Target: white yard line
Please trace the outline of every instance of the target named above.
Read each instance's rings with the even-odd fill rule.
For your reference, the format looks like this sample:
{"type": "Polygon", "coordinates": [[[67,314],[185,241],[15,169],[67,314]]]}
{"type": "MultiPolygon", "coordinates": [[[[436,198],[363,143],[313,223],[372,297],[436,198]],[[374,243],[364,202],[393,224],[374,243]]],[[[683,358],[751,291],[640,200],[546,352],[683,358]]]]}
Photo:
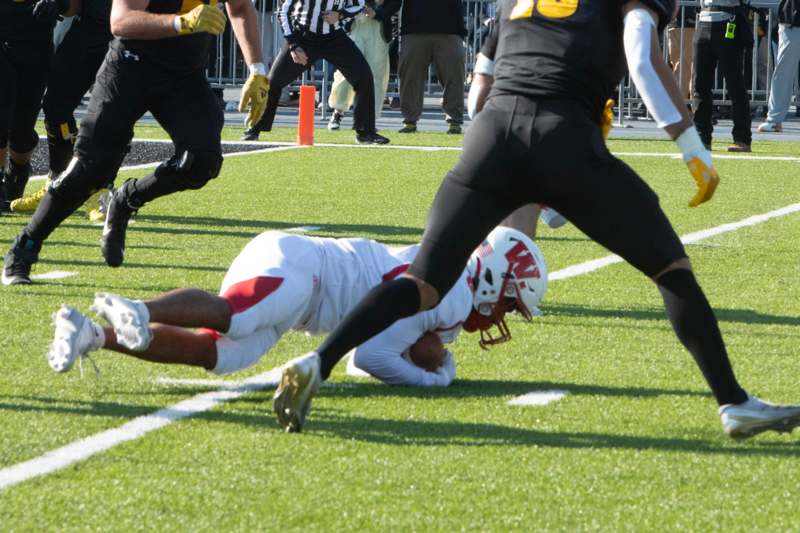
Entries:
{"type": "Polygon", "coordinates": [[[37,280],[48,280],[61,279],[69,277],[78,275],[78,272],[60,271],[56,270],[39,274],[32,275],[31,278],[37,280]]]}
{"type": "MultiPolygon", "coordinates": [[[[35,477],[48,474],[107,450],[119,444],[133,440],[180,419],[212,409],[218,405],[237,398],[247,393],[273,386],[280,373],[280,368],[274,368],[266,372],[244,380],[233,386],[227,385],[216,391],[200,394],[150,414],[138,417],[121,426],[93,435],[24,462],[0,470],[0,491],[35,477]]],[[[726,224],[686,235],[681,239],[685,243],[693,243],[718,235],[755,225],[800,211],[800,202],[770,212],[749,217],[738,222],[726,224]]],[[[550,280],[560,280],[591,272],[621,261],[616,255],[576,265],[551,273],[550,280]]],[[[540,390],[530,394],[541,394],[540,390]]]]}
{"type": "MultiPolygon", "coordinates": [[[[266,147],[262,149],[247,151],[234,152],[223,154],[223,158],[238,157],[246,155],[261,154],[269,152],[277,152],[308,147],[290,144],[274,146],[279,143],[270,143],[271,147],[266,147]]],[[[120,171],[124,171],[154,168],[161,164],[163,161],[154,162],[120,167],[120,171]]],[[[31,176],[30,181],[43,180],[47,178],[47,174],[31,176]]],[[[154,142],[163,142],[160,140],[151,140],[154,142]]],[[[142,141],[152,141],[147,138],[142,141]]],[[[249,144],[247,143],[233,143],[236,144],[249,144]]],[[[162,141],[165,142],[172,142],[170,141],[162,141]]]]}
{"type": "Polygon", "coordinates": [[[506,405],[515,406],[544,406],[562,399],[570,393],[564,390],[548,390],[546,391],[533,391],[514,398],[508,401],[506,405]]]}

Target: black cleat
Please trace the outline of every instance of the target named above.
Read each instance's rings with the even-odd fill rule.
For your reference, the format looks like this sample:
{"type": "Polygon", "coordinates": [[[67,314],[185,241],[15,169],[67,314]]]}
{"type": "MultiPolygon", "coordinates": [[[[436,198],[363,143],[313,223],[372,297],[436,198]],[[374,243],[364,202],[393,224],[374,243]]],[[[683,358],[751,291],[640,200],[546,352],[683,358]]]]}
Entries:
{"type": "Polygon", "coordinates": [[[415,133],[417,132],[417,128],[416,123],[410,122],[403,122],[403,127],[397,131],[399,132],[397,133],[415,133]]]}
{"type": "Polygon", "coordinates": [[[460,124],[456,123],[449,123],[449,125],[448,129],[446,133],[449,134],[460,134],[462,133],[462,129],[460,124]]]}
{"type": "Polygon", "coordinates": [[[357,133],[356,139],[359,144],[369,144],[382,145],[387,144],[391,141],[389,139],[379,134],[375,131],[362,131],[357,133]]]}
{"type": "Polygon", "coordinates": [[[127,228],[130,218],[137,211],[130,206],[126,197],[124,187],[120,187],[113,192],[108,204],[105,222],[101,239],[101,252],[107,264],[112,267],[118,267],[122,265],[124,258],[125,239],[127,228]]]}
{"type": "Polygon", "coordinates": [[[258,141],[260,132],[256,129],[251,129],[245,130],[245,131],[240,140],[245,141],[258,141]]]}
{"type": "Polygon", "coordinates": [[[14,285],[31,284],[30,274],[32,266],[38,259],[38,254],[40,247],[35,244],[35,242],[29,239],[24,235],[20,235],[14,241],[12,247],[5,255],[2,277],[2,283],[7,286],[14,285]]]}

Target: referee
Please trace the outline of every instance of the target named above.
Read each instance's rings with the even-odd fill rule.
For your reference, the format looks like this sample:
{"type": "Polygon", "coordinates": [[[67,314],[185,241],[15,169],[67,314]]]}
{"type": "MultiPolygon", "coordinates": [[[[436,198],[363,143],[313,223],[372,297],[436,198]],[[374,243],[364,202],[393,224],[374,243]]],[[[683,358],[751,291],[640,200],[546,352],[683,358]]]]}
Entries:
{"type": "Polygon", "coordinates": [[[354,89],[354,128],[357,134],[357,142],[364,144],[387,144],[390,140],[376,133],[375,120],[375,91],[372,71],[362,53],[344,31],[343,22],[352,18],[364,9],[364,0],[352,0],[352,5],[343,8],[344,0],[283,0],[278,16],[286,40],[270,69],[270,87],[266,110],[260,122],[245,132],[242,140],[257,140],[260,132],[271,131],[280,96],[281,90],[299,76],[318,59],[325,59],[337,68],[354,89]]]}
{"type": "Polygon", "coordinates": [[[72,9],[70,0],[0,0],[0,201],[3,209],[7,209],[8,203],[22,195],[31,172],[30,158],[39,141],[35,126],[53,51],[53,28],[58,17],[65,14],[72,9]],[[4,169],[9,150],[10,154],[8,170],[4,169]]]}
{"type": "MultiPolygon", "coordinates": [[[[101,242],[101,251],[108,266],[117,267],[123,263],[126,231],[129,219],[135,211],[153,199],[186,189],[198,189],[219,175],[223,160],[221,150],[222,111],[205,75],[213,35],[222,34],[227,20],[216,0],[114,0],[110,21],[112,33],[116,36],[97,75],[86,115],[81,123],[73,158],[64,172],[51,184],[28,224],[15,239],[5,258],[2,279],[4,285],[29,284],[32,265],[37,262],[42,245],[52,232],[96,190],[114,181],[133,133],[133,125],[148,110],[172,138],[175,155],[157,167],[153,173],[143,178],[128,180],[114,192],[109,204],[101,242]]],[[[263,112],[268,86],[257,29],[256,12],[251,0],[229,0],[226,5],[233,29],[251,73],[242,90],[241,110],[250,103],[249,121],[256,122],[263,112]]]]}
{"type": "MultiPolygon", "coordinates": [[[[49,153],[49,168],[48,179],[52,180],[65,170],[72,156],[77,132],[77,126],[73,113],[92,84],[105,56],[112,37],[110,23],[112,0],[84,0],[79,15],[74,20],[63,39],[56,49],[48,79],[43,106],[49,153]]],[[[11,210],[20,213],[33,212],[47,190],[49,183],[37,191],[11,203],[11,210]]]]}

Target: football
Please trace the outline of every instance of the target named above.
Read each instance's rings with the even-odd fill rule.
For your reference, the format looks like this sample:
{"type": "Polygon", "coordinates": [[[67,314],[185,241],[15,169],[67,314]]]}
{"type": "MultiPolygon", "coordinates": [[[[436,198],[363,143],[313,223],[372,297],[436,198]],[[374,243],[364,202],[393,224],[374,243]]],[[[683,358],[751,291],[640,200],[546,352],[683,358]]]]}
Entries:
{"type": "Polygon", "coordinates": [[[422,335],[409,349],[409,358],[415,365],[429,371],[434,371],[442,365],[446,355],[446,351],[439,335],[434,332],[430,331],[422,335]]]}

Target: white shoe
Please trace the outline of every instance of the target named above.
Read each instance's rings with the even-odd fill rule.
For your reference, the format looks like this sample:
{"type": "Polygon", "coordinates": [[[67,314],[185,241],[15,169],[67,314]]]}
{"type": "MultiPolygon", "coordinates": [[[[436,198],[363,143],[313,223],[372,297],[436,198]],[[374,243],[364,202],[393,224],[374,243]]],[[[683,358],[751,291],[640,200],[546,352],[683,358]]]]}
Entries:
{"type": "Polygon", "coordinates": [[[293,359],[284,365],[281,379],[273,399],[273,409],[282,428],[288,432],[300,432],[310,408],[312,399],[318,392],[321,382],[321,361],[319,355],[315,352],[310,353],[293,359]]]}
{"type": "Polygon", "coordinates": [[[800,424],[800,406],[777,405],[759,399],[751,395],[748,400],[740,404],[725,404],[718,409],[725,432],[734,439],[745,439],[769,430],[788,433],[800,424]]]}
{"type": "Polygon", "coordinates": [[[541,208],[539,219],[551,228],[554,229],[558,228],[566,224],[568,221],[565,217],[553,209],[545,206],[541,208]]]}
{"type": "Polygon", "coordinates": [[[773,132],[777,133],[782,132],[782,124],[769,122],[768,121],[760,124],[757,129],[758,132],[773,132]]]}
{"type": "Polygon", "coordinates": [[[152,333],[149,327],[149,312],[144,302],[137,300],[129,300],[113,293],[97,292],[95,296],[94,304],[91,306],[91,310],[104,319],[113,327],[117,339],[117,343],[132,351],[141,352],[148,348],[152,339],[152,333]]]}
{"type": "Polygon", "coordinates": [[[55,331],[54,338],[47,355],[49,365],[55,371],[60,373],[69,371],[78,357],[84,357],[90,352],[102,348],[104,341],[104,336],[102,328],[80,312],[63,304],[53,316],[55,331]]]}

